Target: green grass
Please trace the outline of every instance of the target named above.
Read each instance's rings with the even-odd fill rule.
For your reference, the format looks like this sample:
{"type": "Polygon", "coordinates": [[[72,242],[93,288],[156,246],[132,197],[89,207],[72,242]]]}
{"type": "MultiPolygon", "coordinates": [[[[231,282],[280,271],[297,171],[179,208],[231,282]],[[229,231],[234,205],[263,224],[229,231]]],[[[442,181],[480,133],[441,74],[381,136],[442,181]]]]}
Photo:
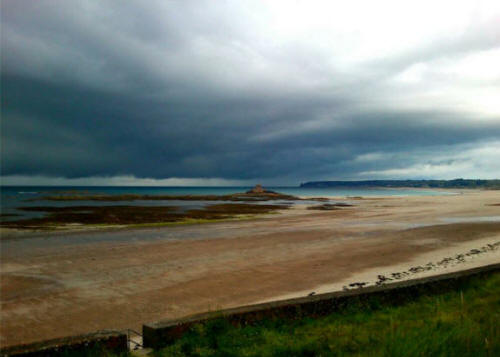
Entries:
{"type": "Polygon", "coordinates": [[[173,345],[161,350],[153,352],[153,356],[475,356],[500,356],[500,273],[491,273],[484,277],[472,278],[455,291],[426,295],[398,304],[385,303],[375,298],[349,305],[343,310],[321,318],[274,319],[264,320],[253,326],[235,327],[222,319],[196,325],[182,338],[173,345]]]}

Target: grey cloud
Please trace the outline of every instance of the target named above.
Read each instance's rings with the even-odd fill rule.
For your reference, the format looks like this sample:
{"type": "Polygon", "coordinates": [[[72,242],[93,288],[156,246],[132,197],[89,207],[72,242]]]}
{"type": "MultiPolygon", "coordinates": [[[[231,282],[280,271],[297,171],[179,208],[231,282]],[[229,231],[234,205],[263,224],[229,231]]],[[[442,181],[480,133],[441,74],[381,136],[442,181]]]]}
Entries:
{"type": "MultiPolygon", "coordinates": [[[[466,145],[477,145],[500,138],[500,119],[484,121],[480,114],[436,108],[417,111],[384,104],[392,101],[394,88],[386,81],[415,61],[430,60],[436,56],[453,56],[499,45],[495,39],[476,30],[446,46],[429,45],[382,61],[368,61],[363,67],[345,71],[322,49],[306,43],[275,43],[272,38],[266,39],[253,26],[260,22],[253,5],[218,5],[196,2],[153,2],[131,1],[117,6],[114,1],[85,2],[41,1],[23,5],[18,1],[3,1],[2,9],[2,175],[37,175],[77,177],[130,175],[157,178],[180,177],[216,177],[228,179],[276,179],[357,178],[362,172],[399,168],[431,160],[432,154],[421,154],[426,150],[450,153],[457,152],[466,145]],[[367,163],[356,159],[373,152],[385,154],[367,163]]],[[[407,91],[426,91],[424,85],[407,91]]]]}

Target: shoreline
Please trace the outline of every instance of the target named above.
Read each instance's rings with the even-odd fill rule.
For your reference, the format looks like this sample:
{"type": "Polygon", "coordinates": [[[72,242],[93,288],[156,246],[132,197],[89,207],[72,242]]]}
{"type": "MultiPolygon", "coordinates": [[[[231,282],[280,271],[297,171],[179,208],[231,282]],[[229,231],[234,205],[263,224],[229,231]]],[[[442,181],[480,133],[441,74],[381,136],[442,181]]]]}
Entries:
{"type": "MultiPolygon", "coordinates": [[[[384,190],[388,191],[392,190],[407,191],[435,192],[437,194],[429,195],[424,194],[420,195],[415,194],[411,195],[382,195],[384,194],[378,195],[352,196],[336,196],[322,195],[321,198],[334,199],[346,199],[353,198],[357,199],[386,198],[409,197],[426,197],[456,195],[469,194],[478,192],[489,191],[496,191],[494,190],[487,190],[482,188],[472,189],[465,189],[443,188],[419,188],[403,187],[399,188],[375,187],[373,189],[384,191],[384,190]]],[[[299,198],[304,199],[311,199],[317,196],[298,196],[299,198]]],[[[310,188],[313,190],[315,188],[310,188]]]]}
{"type": "MultiPolygon", "coordinates": [[[[188,219],[172,222],[152,222],[125,224],[112,224],[108,223],[100,224],[83,224],[77,223],[53,225],[41,228],[32,228],[20,227],[20,228],[0,226],[0,241],[12,239],[35,237],[46,234],[73,233],[77,234],[83,232],[100,232],[104,233],[117,230],[136,230],[151,228],[169,227],[183,225],[201,224],[247,220],[256,220],[267,217],[270,213],[264,214],[244,215],[240,215],[235,217],[204,220],[188,219]]],[[[321,197],[315,196],[297,196],[290,208],[300,205],[304,206],[312,204],[301,202],[309,200],[320,202],[327,200],[347,201],[353,204],[360,200],[370,200],[391,199],[409,197],[427,197],[430,195],[378,195],[356,196],[328,196],[322,195],[321,197]]],[[[474,189],[461,189],[460,192],[441,192],[444,190],[454,190],[456,189],[422,188],[409,188],[396,188],[401,190],[422,191],[433,191],[445,195],[455,195],[468,194],[480,191],[480,188],[474,189]]],[[[392,188],[381,187],[377,189],[384,190],[392,190],[392,188]]],[[[284,210],[278,210],[273,214],[281,214],[284,210]]],[[[235,201],[230,204],[240,204],[245,202],[235,201]]],[[[211,199],[205,202],[218,202],[216,200],[211,199]]],[[[98,207],[115,207],[103,205],[98,207]]],[[[431,196],[442,196],[437,194],[431,196]]]]}
{"type": "Polygon", "coordinates": [[[387,278],[384,284],[421,278],[430,277],[436,275],[461,271],[497,263],[500,263],[500,234],[498,236],[456,244],[450,247],[435,250],[418,255],[405,262],[392,265],[373,268],[356,272],[347,278],[331,284],[325,284],[314,287],[316,288],[291,293],[273,297],[269,299],[256,301],[255,303],[261,303],[303,297],[310,295],[311,293],[318,294],[350,290],[355,290],[359,287],[353,284],[364,283],[362,287],[376,286],[380,280],[377,276],[383,276],[387,278]],[[449,258],[449,263],[443,264],[438,264],[444,260],[448,261],[449,258]],[[482,253],[474,253],[479,250],[482,253]],[[427,265],[432,262],[432,266],[427,265]],[[457,260],[458,255],[461,259],[457,260]],[[471,250],[474,254],[470,254],[471,250]]]}
{"type": "Polygon", "coordinates": [[[273,213],[288,209],[290,204],[260,204],[238,202],[240,203],[222,203],[209,205],[199,208],[194,208],[183,210],[176,206],[109,205],[91,206],[38,206],[20,208],[24,211],[46,212],[44,216],[32,218],[26,218],[2,222],[0,226],[3,238],[20,231],[33,232],[48,231],[46,232],[80,230],[99,230],[102,226],[106,229],[119,228],[162,227],[201,223],[220,222],[245,219],[273,213]]]}
{"type": "MultiPolygon", "coordinates": [[[[297,205],[279,214],[265,216],[257,219],[166,227],[84,232],[40,232],[32,239],[10,239],[1,241],[0,277],[2,281],[0,343],[4,346],[104,329],[138,329],[144,322],[180,317],[201,312],[245,305],[278,297],[324,291],[348,284],[376,279],[379,274],[389,275],[466,251],[500,239],[500,191],[477,191],[463,195],[386,197],[357,200],[355,206],[326,211],[307,210],[307,205],[297,205]]],[[[498,250],[470,258],[479,265],[484,258],[499,261],[498,250]]],[[[457,264],[457,269],[467,266],[457,264]]]]}
{"type": "Polygon", "coordinates": [[[236,217],[220,219],[200,220],[191,220],[187,219],[182,221],[172,222],[148,223],[116,225],[108,224],[99,225],[73,224],[64,225],[42,229],[13,228],[7,227],[0,227],[0,242],[10,240],[36,238],[41,237],[63,235],[74,235],[90,233],[102,234],[122,231],[129,232],[138,231],[138,232],[149,229],[155,229],[170,228],[182,226],[189,226],[208,225],[228,222],[255,221],[272,217],[277,214],[283,213],[285,210],[280,209],[276,212],[251,215],[240,215],[236,217]]]}

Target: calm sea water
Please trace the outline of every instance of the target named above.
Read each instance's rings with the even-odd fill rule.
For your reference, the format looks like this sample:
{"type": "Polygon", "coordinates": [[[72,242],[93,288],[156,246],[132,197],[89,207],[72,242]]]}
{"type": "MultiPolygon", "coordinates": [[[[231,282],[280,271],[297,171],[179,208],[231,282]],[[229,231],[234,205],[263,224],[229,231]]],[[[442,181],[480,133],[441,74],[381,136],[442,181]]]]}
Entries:
{"type": "MultiPolygon", "coordinates": [[[[15,214],[24,217],[34,217],[43,215],[43,213],[21,211],[16,208],[31,206],[46,206],[125,205],[144,205],[177,206],[189,209],[203,207],[208,202],[198,201],[147,201],[143,200],[110,202],[90,201],[51,201],[43,200],[44,196],[69,193],[102,194],[116,195],[123,194],[160,195],[206,195],[210,194],[219,195],[248,191],[251,187],[142,187],[120,186],[0,186],[1,211],[2,215],[15,214]]],[[[340,197],[346,200],[351,196],[400,196],[453,194],[449,192],[432,191],[409,189],[344,189],[322,188],[278,187],[266,187],[266,189],[278,192],[302,197],[306,196],[321,197],[329,196],[340,197]]],[[[4,216],[2,220],[18,219],[19,216],[8,217],[4,216]]]]}

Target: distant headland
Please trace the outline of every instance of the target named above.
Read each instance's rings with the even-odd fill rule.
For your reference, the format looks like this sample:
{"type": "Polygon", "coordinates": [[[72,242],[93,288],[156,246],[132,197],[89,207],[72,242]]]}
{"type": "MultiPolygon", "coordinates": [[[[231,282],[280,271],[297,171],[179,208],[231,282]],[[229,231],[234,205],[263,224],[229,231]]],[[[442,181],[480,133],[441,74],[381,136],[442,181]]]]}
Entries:
{"type": "Polygon", "coordinates": [[[396,188],[453,188],[474,189],[478,188],[487,189],[500,189],[500,180],[463,179],[459,178],[460,179],[446,180],[376,180],[354,181],[313,181],[299,184],[301,188],[371,188],[375,187],[396,188]]]}

